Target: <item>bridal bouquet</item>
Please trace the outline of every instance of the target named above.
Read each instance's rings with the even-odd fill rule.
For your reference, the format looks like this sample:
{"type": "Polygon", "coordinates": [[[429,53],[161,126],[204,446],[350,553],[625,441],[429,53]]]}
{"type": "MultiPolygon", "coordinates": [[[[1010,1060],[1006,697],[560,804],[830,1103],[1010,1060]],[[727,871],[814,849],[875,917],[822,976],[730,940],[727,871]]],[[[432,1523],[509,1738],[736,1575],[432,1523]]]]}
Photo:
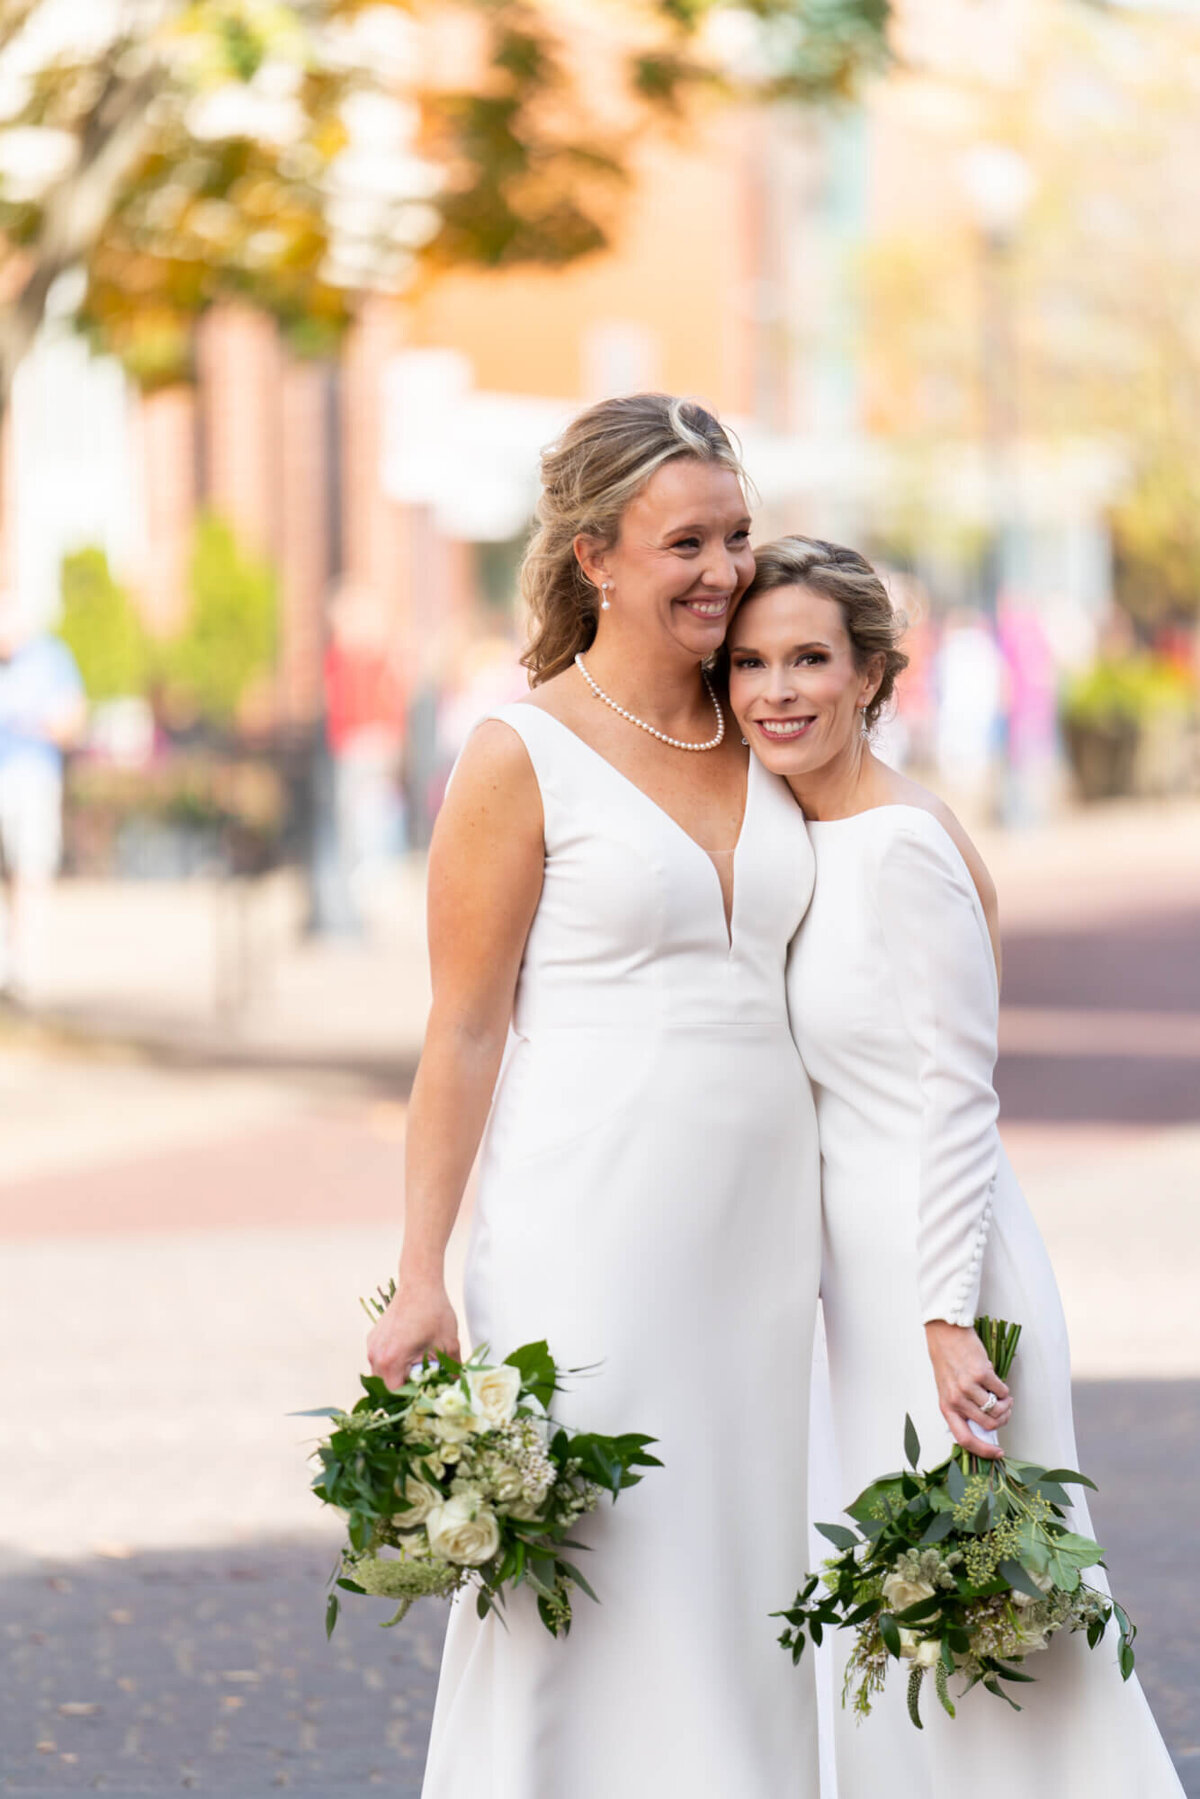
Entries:
{"type": "MultiPolygon", "coordinates": [[[[344,1592],[387,1597],[399,1603],[389,1625],[400,1623],[414,1600],[426,1596],[448,1597],[466,1584],[476,1585],[479,1616],[501,1604],[508,1590],[525,1584],[534,1592],[542,1622],[554,1636],[568,1632],[574,1587],[597,1597],[567,1552],[586,1548],[569,1534],[580,1517],[641,1479],[640,1468],[662,1465],[646,1449],[654,1439],[636,1432],[615,1437],[571,1431],[553,1422],[548,1408],[563,1383],[545,1341],[526,1344],[496,1364],[483,1346],[463,1363],[443,1353],[423,1364],[397,1392],[375,1376],[362,1376],[363,1395],[349,1412],[326,1408],[299,1415],[329,1417],[333,1428],[314,1452],[321,1465],[312,1486],[319,1499],[346,1514],[348,1540],[334,1578],[344,1592]]],[[[335,1591],[327,1603],[326,1631],[332,1634],[341,1604],[335,1591]]],[[[370,1303],[380,1313],[389,1295],[370,1303]]]]}
{"type": "MultiPolygon", "coordinates": [[[[961,1448],[931,1472],[919,1472],[920,1444],[911,1419],[905,1419],[906,1470],[878,1478],[846,1510],[858,1529],[832,1523],[815,1526],[841,1552],[808,1577],[791,1608],[775,1615],[787,1620],[780,1642],[798,1662],[808,1637],[818,1645],[826,1628],[850,1628],[857,1634],[846,1668],[842,1698],[862,1717],[868,1715],[894,1661],[908,1667],[908,1713],[918,1729],[923,1681],[931,1677],[941,1707],[954,1718],[949,1679],[965,1678],[959,1698],[977,1684],[1020,1711],[1004,1684],[1033,1681],[1022,1665],[1060,1630],[1086,1631],[1089,1647],[1096,1648],[1115,1613],[1119,1630],[1118,1659],[1123,1679],[1133,1672],[1135,1628],[1119,1605],[1084,1581],[1083,1571],[1103,1564],[1101,1546],[1067,1528],[1068,1485],[1095,1486],[1080,1473],[1018,1461],[978,1458],[961,1448]]],[[[980,1317],[975,1326],[1001,1379],[1009,1373],[1022,1327],[980,1317]]]]}

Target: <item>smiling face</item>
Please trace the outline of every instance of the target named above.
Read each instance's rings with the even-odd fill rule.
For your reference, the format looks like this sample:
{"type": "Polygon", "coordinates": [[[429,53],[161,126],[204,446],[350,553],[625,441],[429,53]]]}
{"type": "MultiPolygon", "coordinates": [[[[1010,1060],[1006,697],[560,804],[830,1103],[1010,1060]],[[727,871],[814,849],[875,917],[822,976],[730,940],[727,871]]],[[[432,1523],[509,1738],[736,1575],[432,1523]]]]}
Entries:
{"type": "Polygon", "coordinates": [[[728,637],[730,704],[753,751],[770,771],[794,780],[853,755],[860,741],[860,708],[871,699],[880,682],[880,667],[858,668],[841,606],[808,586],[790,584],[752,596],[739,610],[728,637]]]}
{"type": "Polygon", "coordinates": [[[736,606],[755,571],[749,542],[750,520],[736,474],[721,465],[682,455],[663,464],[624,509],[616,542],[605,550],[584,537],[577,540],[576,552],[586,575],[596,586],[609,582],[610,611],[602,615],[601,626],[634,632],[650,648],[668,641],[700,660],[719,649],[736,606]]]}

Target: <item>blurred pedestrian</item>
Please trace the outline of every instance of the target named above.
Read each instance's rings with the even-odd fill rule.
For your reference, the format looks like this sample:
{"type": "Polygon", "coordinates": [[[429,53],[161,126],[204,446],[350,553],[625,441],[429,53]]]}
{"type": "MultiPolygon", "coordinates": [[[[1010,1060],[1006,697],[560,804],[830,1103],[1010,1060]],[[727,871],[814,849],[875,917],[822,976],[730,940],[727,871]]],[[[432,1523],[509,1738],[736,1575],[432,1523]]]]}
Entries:
{"type": "Polygon", "coordinates": [[[1050,808],[1055,781],[1057,748],[1058,674],[1052,647],[1039,613],[1031,604],[1007,597],[999,608],[997,640],[1006,671],[1007,709],[1007,752],[1005,760],[1002,816],[1009,825],[1032,824],[1044,820],[1050,808]]]}
{"type": "Polygon", "coordinates": [[[957,803],[974,812],[989,804],[1003,727],[1004,667],[993,633],[986,619],[966,609],[954,611],[946,619],[936,665],[937,703],[937,760],[942,784],[951,790],[957,803]]]}
{"type": "Polygon", "coordinates": [[[36,981],[46,895],[61,862],[63,753],[79,742],[87,719],[83,684],[70,649],[54,636],[30,624],[14,594],[0,594],[0,851],[2,855],[6,903],[0,904],[0,996],[10,1001],[25,1001],[36,981]]]}
{"type": "Polygon", "coordinates": [[[405,725],[405,693],[391,623],[379,598],[369,588],[348,582],[339,587],[330,607],[330,637],[324,667],[327,742],[334,766],[334,802],[339,852],[351,884],[357,886],[404,848],[405,826],[401,778],[405,725]]]}

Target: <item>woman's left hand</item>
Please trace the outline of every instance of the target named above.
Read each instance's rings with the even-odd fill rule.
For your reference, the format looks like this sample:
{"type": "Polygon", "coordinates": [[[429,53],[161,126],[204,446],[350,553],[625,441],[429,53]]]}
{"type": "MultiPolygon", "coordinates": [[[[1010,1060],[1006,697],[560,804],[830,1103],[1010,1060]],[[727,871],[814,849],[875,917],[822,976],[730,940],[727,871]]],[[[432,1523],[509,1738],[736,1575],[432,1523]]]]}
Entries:
{"type": "Polygon", "coordinates": [[[1012,1399],[1007,1385],[998,1377],[974,1328],[957,1326],[943,1320],[933,1320],[925,1324],[927,1344],[936,1380],[940,1409],[956,1442],[983,1459],[1002,1459],[1003,1449],[980,1440],[969,1427],[971,1419],[985,1430],[997,1430],[1009,1422],[1012,1412],[1012,1399]],[[985,1411],[989,1393],[995,1395],[995,1404],[985,1411]]]}

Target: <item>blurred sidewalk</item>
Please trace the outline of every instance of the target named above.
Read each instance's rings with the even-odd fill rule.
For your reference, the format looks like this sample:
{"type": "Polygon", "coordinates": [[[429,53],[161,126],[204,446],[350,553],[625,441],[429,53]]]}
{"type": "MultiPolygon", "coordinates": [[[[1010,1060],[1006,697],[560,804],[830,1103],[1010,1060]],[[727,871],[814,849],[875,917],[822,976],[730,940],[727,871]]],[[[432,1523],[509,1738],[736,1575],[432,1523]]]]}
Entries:
{"type": "MultiPolygon", "coordinates": [[[[311,938],[304,934],[305,898],[301,876],[289,870],[251,887],[213,883],[61,883],[52,896],[36,1008],[39,1019],[71,1037],[106,1039],[175,1056],[290,1069],[335,1069],[395,1079],[411,1072],[420,1048],[430,994],[425,946],[423,859],[414,856],[391,872],[370,894],[366,929],[361,940],[311,938]]],[[[980,831],[977,836],[998,884],[1006,935],[1041,929],[1069,930],[1112,920],[1186,910],[1200,903],[1200,802],[1113,804],[1070,814],[1048,825],[1018,832],[980,831]]]]}
{"type": "Polygon", "coordinates": [[[160,1053],[164,1058],[300,1071],[307,1067],[392,1078],[410,1073],[419,1053],[429,1001],[424,912],[424,861],[415,856],[389,870],[370,893],[362,937],[316,937],[305,934],[306,895],[301,874],[288,869],[258,882],[61,882],[50,896],[39,975],[29,1016],[11,1021],[14,1035],[34,1036],[43,1047],[96,1040],[160,1053]]]}

